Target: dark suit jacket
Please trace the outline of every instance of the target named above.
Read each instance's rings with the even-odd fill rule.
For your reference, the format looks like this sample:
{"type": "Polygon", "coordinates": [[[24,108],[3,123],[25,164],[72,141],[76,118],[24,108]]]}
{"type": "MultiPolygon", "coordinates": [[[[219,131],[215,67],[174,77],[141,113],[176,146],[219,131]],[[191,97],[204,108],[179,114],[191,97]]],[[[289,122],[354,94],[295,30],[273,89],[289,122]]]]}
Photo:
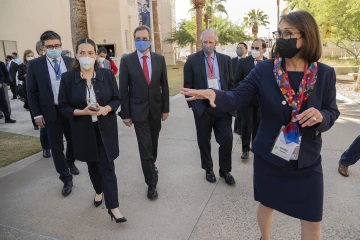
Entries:
{"type": "MultiPolygon", "coordinates": [[[[3,73],[1,68],[0,70],[0,84],[4,85],[3,84],[4,82],[4,78],[5,78],[3,73]]],[[[4,88],[3,87],[2,85],[0,89],[4,88]]]]}
{"type": "MultiPolygon", "coordinates": [[[[193,54],[189,55],[184,67],[184,88],[201,89],[207,89],[208,87],[206,69],[203,50],[193,54]]],[[[221,89],[227,91],[233,90],[234,85],[233,76],[232,72],[231,59],[229,56],[216,52],[216,56],[218,64],[221,84],[221,89]]],[[[197,100],[188,102],[189,108],[191,108],[196,116],[201,116],[205,110],[205,109],[209,108],[209,104],[207,100],[197,100]]],[[[235,113],[231,113],[231,114],[235,116],[235,113]]]]}
{"type": "MultiPolygon", "coordinates": [[[[216,91],[216,99],[215,103],[219,109],[226,112],[246,106],[256,95],[258,96],[261,116],[261,122],[255,139],[253,143],[252,151],[265,160],[277,166],[281,167],[285,166],[286,161],[272,154],[271,151],[276,138],[279,133],[281,126],[285,126],[291,121],[291,108],[287,105],[283,105],[284,98],[275,79],[273,71],[274,67],[274,60],[270,59],[259,63],[256,66],[240,85],[231,92],[216,91]]],[[[324,117],[322,123],[315,125],[311,127],[301,128],[301,133],[303,134],[298,161],[298,167],[301,168],[307,167],[312,165],[321,158],[320,153],[322,145],[321,133],[330,129],[340,114],[336,104],[336,88],[335,90],[336,77],[334,69],[322,63],[318,63],[317,81],[313,91],[306,102],[302,106],[300,112],[312,107],[318,109],[324,117]]]]}
{"type": "Polygon", "coordinates": [[[119,83],[120,87],[121,107],[121,111],[118,115],[123,119],[127,119],[131,118],[134,122],[143,122],[148,117],[149,111],[154,119],[160,119],[163,113],[169,113],[169,93],[167,73],[165,58],[161,55],[151,52],[152,75],[150,85],[148,85],[145,77],[136,51],[121,59],[119,83]]]}
{"type": "MultiPolygon", "coordinates": [[[[28,101],[30,106],[31,111],[34,117],[41,115],[43,116],[46,122],[53,122],[57,119],[57,115],[56,110],[54,104],[54,99],[49,72],[47,64],[47,59],[45,55],[30,61],[27,66],[26,81],[26,85],[28,97],[28,101]]],[[[65,56],[62,57],[67,68],[67,70],[71,70],[71,66],[73,59],[65,56]]]]}
{"type": "MultiPolygon", "coordinates": [[[[251,71],[255,66],[254,61],[255,61],[253,57],[252,56],[248,56],[248,57],[241,59],[239,61],[236,68],[234,76],[235,86],[239,85],[241,81],[245,79],[245,78],[251,71]]],[[[254,97],[253,101],[250,102],[249,105],[254,106],[258,106],[258,101],[256,97],[254,97]]],[[[262,58],[265,60],[267,60],[266,56],[262,58]]]]}
{"type": "Polygon", "coordinates": [[[4,81],[6,84],[10,84],[10,78],[9,73],[4,62],[0,61],[0,68],[4,75],[4,81]]]}
{"type": "Polygon", "coordinates": [[[239,61],[238,57],[234,57],[236,58],[232,58],[231,61],[233,73],[234,76],[235,74],[236,68],[239,61]]]}
{"type": "MultiPolygon", "coordinates": [[[[75,109],[83,109],[88,105],[86,101],[86,81],[80,77],[80,69],[72,70],[62,74],[59,95],[59,107],[61,112],[65,115],[70,118],[71,124],[73,145],[74,149],[74,157],[82,161],[98,161],[99,158],[96,138],[93,130],[92,117],[90,116],[74,116],[73,113],[75,109]]],[[[118,157],[119,153],[118,131],[117,124],[116,111],[120,105],[120,99],[117,84],[114,76],[111,70],[97,67],[95,67],[96,74],[96,78],[93,79],[93,86],[97,101],[100,106],[104,106],[109,105],[113,110],[105,116],[98,116],[98,122],[106,153],[109,161],[113,161],[118,157]]]]}
{"type": "Polygon", "coordinates": [[[16,82],[16,74],[18,70],[18,64],[16,62],[12,61],[11,61],[9,70],[9,74],[11,78],[11,82],[12,81],[16,82]]]}

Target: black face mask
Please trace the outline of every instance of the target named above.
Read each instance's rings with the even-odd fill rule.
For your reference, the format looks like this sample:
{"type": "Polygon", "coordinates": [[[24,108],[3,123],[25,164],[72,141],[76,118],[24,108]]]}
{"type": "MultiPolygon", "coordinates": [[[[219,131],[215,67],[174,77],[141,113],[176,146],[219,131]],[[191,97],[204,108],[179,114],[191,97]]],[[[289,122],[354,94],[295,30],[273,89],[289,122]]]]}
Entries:
{"type": "Polygon", "coordinates": [[[281,38],[276,40],[276,47],[280,57],[285,58],[292,58],[298,54],[298,53],[301,49],[296,48],[297,40],[296,38],[284,39],[281,38]]]}

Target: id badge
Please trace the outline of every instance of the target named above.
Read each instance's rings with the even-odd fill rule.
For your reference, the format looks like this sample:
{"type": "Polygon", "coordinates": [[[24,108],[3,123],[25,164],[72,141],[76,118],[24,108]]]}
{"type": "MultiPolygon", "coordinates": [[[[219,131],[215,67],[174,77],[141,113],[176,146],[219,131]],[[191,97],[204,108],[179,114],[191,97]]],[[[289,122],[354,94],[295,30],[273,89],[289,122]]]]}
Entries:
{"type": "Polygon", "coordinates": [[[286,144],[285,138],[283,132],[283,128],[284,130],[285,126],[282,126],[279,133],[277,138],[276,139],[273,147],[271,153],[287,161],[293,160],[297,160],[298,159],[301,142],[301,135],[299,138],[299,143],[292,143],[286,144]]]}
{"type": "Polygon", "coordinates": [[[217,89],[218,91],[219,87],[218,84],[218,80],[215,78],[210,78],[212,79],[208,79],[208,87],[211,89],[217,89]]]}

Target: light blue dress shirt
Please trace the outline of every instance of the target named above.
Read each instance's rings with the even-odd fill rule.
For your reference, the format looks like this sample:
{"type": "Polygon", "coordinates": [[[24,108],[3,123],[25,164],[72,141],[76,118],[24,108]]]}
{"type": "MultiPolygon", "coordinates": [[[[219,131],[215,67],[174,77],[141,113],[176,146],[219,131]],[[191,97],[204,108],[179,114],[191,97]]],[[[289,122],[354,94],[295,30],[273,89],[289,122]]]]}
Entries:
{"type": "MultiPolygon", "coordinates": [[[[219,69],[218,63],[215,51],[214,53],[211,54],[211,59],[213,67],[214,75],[218,82],[219,89],[221,89],[221,83],[219,69]]],[[[208,76],[208,66],[209,68],[208,62],[208,58],[204,51],[205,68],[206,70],[206,76],[208,76]]]]}

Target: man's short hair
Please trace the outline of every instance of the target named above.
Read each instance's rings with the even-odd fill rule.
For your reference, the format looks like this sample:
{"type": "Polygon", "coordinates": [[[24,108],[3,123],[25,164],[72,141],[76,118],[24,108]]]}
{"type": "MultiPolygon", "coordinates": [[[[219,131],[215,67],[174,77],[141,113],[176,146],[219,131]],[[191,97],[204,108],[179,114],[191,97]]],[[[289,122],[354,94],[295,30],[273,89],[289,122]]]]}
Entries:
{"type": "Polygon", "coordinates": [[[40,38],[42,46],[43,44],[44,46],[44,42],[47,40],[59,40],[61,43],[61,39],[60,35],[53,31],[49,30],[47,31],[46,31],[42,34],[40,38]]]}
{"type": "Polygon", "coordinates": [[[202,40],[204,35],[207,34],[214,34],[217,42],[219,41],[219,40],[216,30],[212,29],[205,29],[202,33],[200,37],[201,42],[202,40]]]}
{"type": "Polygon", "coordinates": [[[10,55],[8,55],[7,54],[6,59],[11,60],[14,58],[10,55]]]}
{"type": "Polygon", "coordinates": [[[262,48],[265,49],[266,49],[267,46],[265,40],[260,38],[256,38],[253,42],[253,43],[257,41],[261,41],[262,43],[262,48]]]}
{"type": "Polygon", "coordinates": [[[151,39],[151,29],[145,25],[141,25],[139,26],[135,29],[133,35],[135,40],[136,33],[137,31],[146,30],[147,30],[149,35],[149,39],[151,39]]]}
{"type": "Polygon", "coordinates": [[[248,49],[248,47],[246,43],[244,42],[239,42],[237,46],[241,44],[243,44],[246,50],[248,49]]]}
{"type": "Polygon", "coordinates": [[[98,54],[102,53],[107,54],[107,51],[105,47],[102,47],[98,48],[97,54],[98,54]]]}
{"type": "Polygon", "coordinates": [[[16,52],[12,52],[12,56],[13,54],[17,59],[18,54],[16,52]]]}

